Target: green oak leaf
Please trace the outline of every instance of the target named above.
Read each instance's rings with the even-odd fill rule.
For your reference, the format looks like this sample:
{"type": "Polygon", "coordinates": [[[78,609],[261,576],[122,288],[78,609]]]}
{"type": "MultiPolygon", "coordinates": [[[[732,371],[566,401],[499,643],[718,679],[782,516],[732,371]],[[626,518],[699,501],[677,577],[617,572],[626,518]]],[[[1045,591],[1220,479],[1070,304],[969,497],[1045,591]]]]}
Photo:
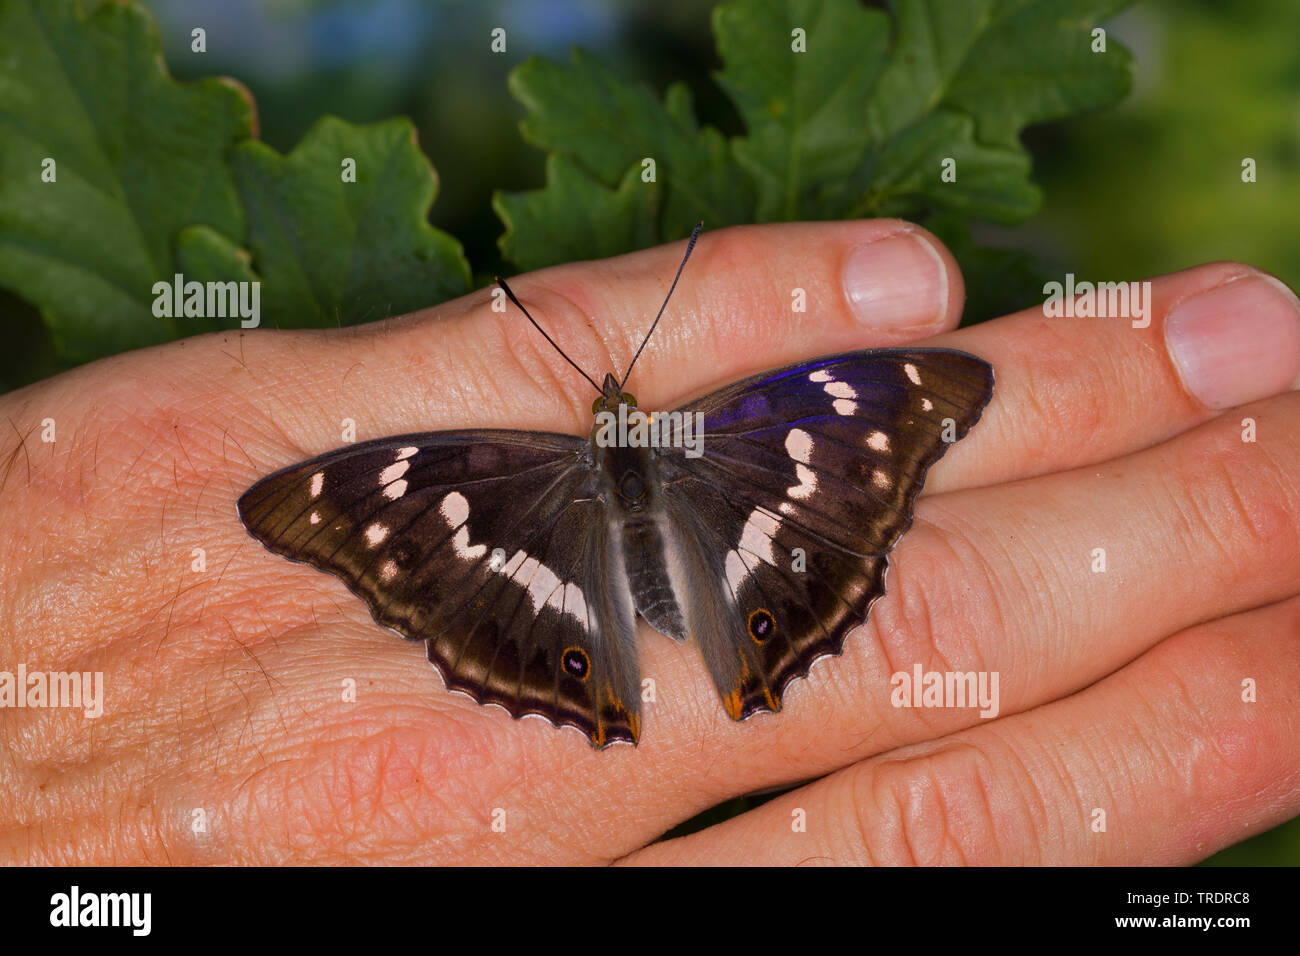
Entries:
{"type": "Polygon", "coordinates": [[[901,131],[875,154],[875,175],[871,178],[868,204],[860,213],[881,216],[914,216],[919,204],[958,213],[970,218],[1010,223],[1021,222],[1033,215],[1041,205],[1041,191],[1029,180],[1030,157],[1023,149],[980,145],[974,138],[974,123],[971,117],[941,109],[901,131]],[[943,180],[944,163],[952,160],[953,181],[943,180]]]}
{"type": "Polygon", "coordinates": [[[754,218],[760,221],[801,219],[805,197],[826,183],[849,175],[858,165],[868,145],[863,106],[884,63],[889,27],[886,15],[845,0],[743,0],[714,8],[713,28],[724,67],[715,78],[735,102],[749,133],[732,144],[737,162],[757,181],[759,198],[754,218]]]}
{"type": "Polygon", "coordinates": [[[231,159],[249,218],[249,241],[254,266],[263,279],[261,306],[264,326],[301,327],[357,323],[415,310],[467,292],[471,276],[458,241],[428,224],[427,216],[437,190],[437,174],[418,147],[413,125],[405,117],[359,127],[328,116],[316,123],[292,152],[283,156],[261,142],[243,142],[231,159]],[[344,182],[345,161],[355,161],[355,182],[344,182]]]}
{"type": "Polygon", "coordinates": [[[547,187],[520,193],[497,192],[492,205],[507,228],[500,241],[502,253],[522,270],[527,271],[574,260],[605,257],[654,244],[660,192],[657,184],[642,182],[639,167],[630,168],[615,191],[585,174],[574,162],[561,154],[551,153],[547,160],[547,187]]]}
{"type": "Polygon", "coordinates": [[[896,29],[888,61],[866,107],[869,136],[881,146],[867,211],[874,214],[915,215],[917,204],[1008,224],[1022,222],[1038,211],[1042,198],[1029,179],[1030,158],[1017,137],[1025,125],[1112,103],[1125,93],[1130,82],[1131,56],[1118,44],[1108,44],[1107,53],[1092,53],[1092,31],[1097,22],[1124,6],[1129,0],[972,0],[957,4],[936,0],[893,0],[896,29]],[[945,183],[939,176],[941,162],[955,159],[955,181],[945,183]]]}
{"type": "Polygon", "coordinates": [[[1132,0],[997,0],[991,11],[991,21],[946,92],[944,104],[970,114],[976,121],[982,142],[1013,144],[1020,130],[1027,126],[1115,104],[1127,94],[1132,84],[1132,56],[1125,47],[1108,39],[1105,52],[1093,52],[1092,30],[1128,5],[1132,0]]]}
{"type": "Polygon", "coordinates": [[[664,148],[666,143],[681,139],[680,131],[652,91],[645,85],[629,85],[614,75],[595,58],[580,49],[574,49],[570,66],[534,57],[512,70],[507,80],[510,91],[530,112],[520,127],[527,141],[545,149],[581,157],[581,165],[605,185],[616,186],[631,165],[664,148]]]}
{"type": "Polygon", "coordinates": [[[1114,104],[1126,94],[1131,84],[1132,57],[1124,47],[1108,40],[1106,52],[1093,52],[1092,30],[1128,4],[1130,0],[911,0],[891,0],[897,28],[888,63],[872,95],[868,113],[873,139],[883,141],[941,106],[973,117],[981,143],[1018,148],[1018,134],[1024,126],[1114,104]]]}
{"type": "MultiPolygon", "coordinates": [[[[530,113],[520,126],[527,141],[569,159],[590,181],[583,184],[576,176],[564,176],[560,185],[574,187],[591,199],[598,184],[608,188],[610,202],[630,206],[615,196],[630,168],[648,172],[647,160],[652,160],[654,180],[664,192],[651,243],[685,235],[701,218],[712,228],[751,220],[754,192],[747,176],[737,176],[727,143],[716,129],[697,125],[688,88],[678,83],[669,89],[662,103],[646,86],[626,84],[589,54],[576,49],[569,65],[533,58],[516,68],[509,76],[509,89],[530,113]]],[[[565,244],[566,218],[562,215],[552,221],[534,224],[542,229],[535,242],[565,244]]],[[[563,209],[564,198],[553,206],[563,209]]]]}
{"type": "Polygon", "coordinates": [[[134,4],[100,3],[85,15],[72,0],[3,0],[0,4],[0,209],[0,283],[39,308],[51,330],[54,346],[66,361],[78,362],[176,337],[176,324],[152,314],[153,286],[175,272],[173,240],[181,226],[204,223],[226,235],[241,236],[245,227],[244,212],[224,153],[251,132],[254,114],[246,94],[228,82],[212,79],[183,84],[173,81],[163,68],[157,31],[150,17],[134,4]],[[53,171],[53,182],[42,181],[46,169],[53,171]]]}

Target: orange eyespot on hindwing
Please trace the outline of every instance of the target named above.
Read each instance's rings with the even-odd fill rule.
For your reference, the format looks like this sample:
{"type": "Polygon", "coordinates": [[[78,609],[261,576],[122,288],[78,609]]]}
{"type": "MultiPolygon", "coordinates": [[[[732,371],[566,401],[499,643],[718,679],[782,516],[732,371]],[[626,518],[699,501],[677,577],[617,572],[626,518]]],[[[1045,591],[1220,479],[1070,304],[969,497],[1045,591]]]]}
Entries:
{"type": "Polygon", "coordinates": [[[590,676],[590,660],[586,652],[575,646],[566,649],[561,656],[561,667],[564,673],[581,681],[585,681],[590,676]]]}
{"type": "Polygon", "coordinates": [[[761,644],[770,638],[775,629],[775,621],[770,612],[764,608],[758,608],[748,616],[748,632],[754,641],[761,644]]]}

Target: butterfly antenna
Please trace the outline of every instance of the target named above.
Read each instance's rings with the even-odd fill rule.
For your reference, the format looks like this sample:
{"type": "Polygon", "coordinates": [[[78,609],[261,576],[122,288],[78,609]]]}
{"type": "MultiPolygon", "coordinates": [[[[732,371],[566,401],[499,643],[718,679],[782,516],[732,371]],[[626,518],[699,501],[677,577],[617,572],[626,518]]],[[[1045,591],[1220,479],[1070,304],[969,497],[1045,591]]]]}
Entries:
{"type": "Polygon", "coordinates": [[[635,364],[645,347],[658,324],[675,289],[686,264],[690,257],[703,226],[703,221],[698,221],[691,234],[684,256],[668,293],[655,319],[634,356],[619,386],[621,390],[626,383],[635,364]]]}
{"type": "Polygon", "coordinates": [[[601,387],[580,367],[573,361],[533,318],[512,291],[503,278],[496,276],[495,281],[503,290],[512,303],[522,311],[528,320],[556,351],[595,388],[597,392],[603,394],[601,387]]]}

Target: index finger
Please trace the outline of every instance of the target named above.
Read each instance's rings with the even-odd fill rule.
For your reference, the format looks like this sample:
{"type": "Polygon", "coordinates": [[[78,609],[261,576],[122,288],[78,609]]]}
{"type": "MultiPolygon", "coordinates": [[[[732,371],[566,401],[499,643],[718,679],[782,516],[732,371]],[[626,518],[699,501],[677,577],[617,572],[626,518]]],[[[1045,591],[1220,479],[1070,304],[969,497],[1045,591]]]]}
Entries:
{"type": "MultiPolygon", "coordinates": [[[[704,234],[663,319],[640,359],[629,387],[648,405],[661,407],[711,385],[825,353],[913,341],[957,326],[965,290],[955,261],[942,244],[920,228],[895,219],[855,222],[734,227],[704,234]]],[[[337,445],[337,422],[343,415],[356,420],[358,439],[456,427],[509,427],[584,433],[590,429],[591,388],[503,298],[484,289],[456,301],[388,323],[330,334],[269,331],[241,336],[238,364],[214,354],[247,422],[276,421],[261,430],[267,462],[285,460],[284,438],[294,436],[298,452],[337,445]]],[[[622,375],[653,319],[681,259],[684,244],[678,243],[607,260],[562,265],[509,280],[522,303],[575,363],[598,381],[607,370],[622,375]]]]}

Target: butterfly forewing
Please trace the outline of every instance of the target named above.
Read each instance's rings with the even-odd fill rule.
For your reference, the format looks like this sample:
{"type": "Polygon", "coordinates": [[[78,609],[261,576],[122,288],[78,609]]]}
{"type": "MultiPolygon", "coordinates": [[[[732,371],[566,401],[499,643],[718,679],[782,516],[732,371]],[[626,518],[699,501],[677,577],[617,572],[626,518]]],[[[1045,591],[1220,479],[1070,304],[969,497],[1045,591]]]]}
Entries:
{"type": "Polygon", "coordinates": [[[702,457],[673,452],[662,457],[665,504],[677,537],[666,550],[681,566],[702,569],[690,590],[679,596],[690,637],[697,640],[729,713],[738,720],[758,710],[779,710],[782,689],[821,656],[840,653],[846,633],[863,621],[872,602],[883,593],[886,555],[911,522],[914,502],[929,467],[974,424],[992,394],[992,370],[986,362],[961,352],[933,349],[888,350],[839,354],[746,379],[686,406],[680,411],[704,413],[702,457]]]}
{"type": "Polygon", "coordinates": [[[535,714],[578,727],[599,747],[615,740],[635,741],[639,727],[633,608],[625,579],[601,571],[619,566],[599,501],[586,440],[556,434],[479,430],[393,437],[348,447],[284,470],[256,483],[238,502],[247,530],[273,551],[338,575],[366,602],[376,620],[411,639],[425,640],[428,654],[450,688],[465,692],[481,703],[498,703],[515,716],[535,714]]]}

